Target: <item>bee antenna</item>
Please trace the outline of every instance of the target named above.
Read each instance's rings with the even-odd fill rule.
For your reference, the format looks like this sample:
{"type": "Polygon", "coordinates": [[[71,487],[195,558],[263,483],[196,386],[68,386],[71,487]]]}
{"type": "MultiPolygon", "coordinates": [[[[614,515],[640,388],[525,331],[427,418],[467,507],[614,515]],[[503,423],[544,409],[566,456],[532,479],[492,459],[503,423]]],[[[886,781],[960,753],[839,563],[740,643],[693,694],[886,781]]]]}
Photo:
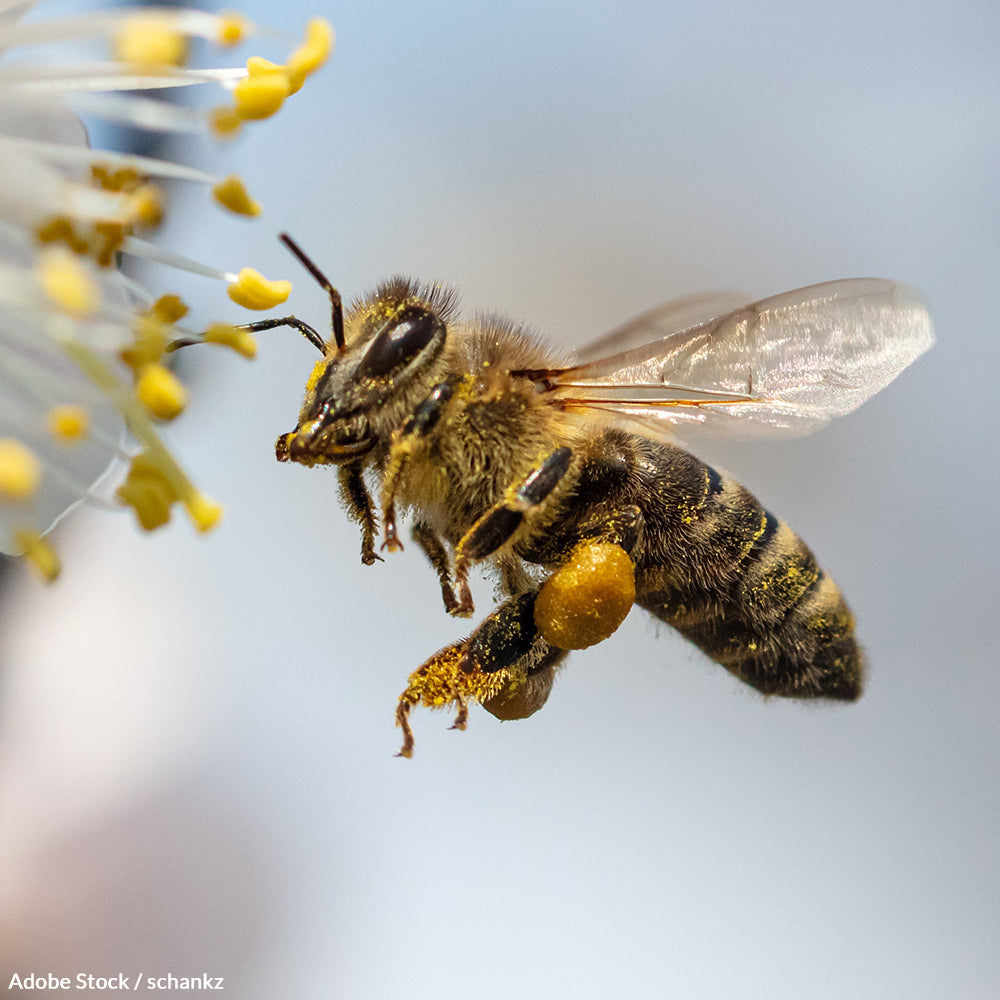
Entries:
{"type": "Polygon", "coordinates": [[[337,290],[313,262],[287,233],[282,233],[279,238],[282,242],[295,256],[317,282],[327,293],[331,301],[332,317],[332,333],[339,352],[343,352],[345,348],[344,327],[342,301],[340,294],[337,290]]]}

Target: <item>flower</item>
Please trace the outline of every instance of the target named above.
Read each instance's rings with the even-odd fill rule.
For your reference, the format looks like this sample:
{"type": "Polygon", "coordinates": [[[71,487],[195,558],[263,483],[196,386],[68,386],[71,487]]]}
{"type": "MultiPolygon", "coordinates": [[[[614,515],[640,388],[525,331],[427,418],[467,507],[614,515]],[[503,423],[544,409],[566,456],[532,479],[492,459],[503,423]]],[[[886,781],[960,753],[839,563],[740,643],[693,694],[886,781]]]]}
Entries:
{"type": "Polygon", "coordinates": [[[176,295],[155,296],[116,269],[121,254],[132,254],[227,282],[229,298],[248,309],[268,309],[288,298],[290,283],[270,281],[249,267],[233,274],[189,260],[149,240],[165,213],[162,182],[176,178],[208,185],[217,204],[234,213],[254,217],[261,211],[237,176],[218,178],[185,164],[91,148],[77,112],[155,132],[200,132],[222,141],[277,110],[325,60],[333,45],[332,28],[321,18],[309,23],[304,40],[281,65],[253,56],[244,67],[198,68],[187,66],[189,41],[197,38],[226,49],[257,35],[283,36],[256,26],[238,14],[217,14],[190,9],[117,8],[46,21],[25,21],[28,4],[0,4],[0,157],[5,165],[0,177],[0,551],[25,554],[46,579],[55,579],[60,562],[45,534],[72,506],[94,497],[93,485],[111,466],[129,466],[115,500],[132,508],[147,531],[169,520],[172,504],[180,502],[200,531],[213,527],[222,509],[192,485],[155,426],[178,415],[187,400],[186,390],[162,361],[172,342],[222,344],[249,358],[255,349],[249,333],[226,324],[184,325],[187,308],[176,295]],[[101,60],[38,62],[34,46],[83,42],[102,43],[111,57],[101,60]],[[151,95],[165,88],[188,87],[216,88],[224,97],[211,110],[167,102],[151,95]],[[126,444],[125,429],[140,447],[134,455],[126,444]]]}

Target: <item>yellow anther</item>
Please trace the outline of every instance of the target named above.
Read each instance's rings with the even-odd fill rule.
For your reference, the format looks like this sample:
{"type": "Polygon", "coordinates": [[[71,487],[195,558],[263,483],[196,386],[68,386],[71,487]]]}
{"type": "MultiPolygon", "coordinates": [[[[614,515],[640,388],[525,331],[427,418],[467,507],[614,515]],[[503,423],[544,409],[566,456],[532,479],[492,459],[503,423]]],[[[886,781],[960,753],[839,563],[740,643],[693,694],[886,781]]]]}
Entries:
{"type": "Polygon", "coordinates": [[[583,649],[602,641],[617,629],[628,613],[635,598],[634,568],[630,557],[621,547],[608,543],[584,541],[575,548],[566,563],[554,572],[540,589],[535,605],[534,619],[542,637],[552,645],[564,649],[583,649]]]}
{"type": "Polygon", "coordinates": [[[253,359],[257,352],[257,345],[253,336],[249,331],[223,323],[211,324],[204,332],[203,337],[204,342],[225,346],[230,348],[246,358],[253,359]]]}
{"type": "Polygon", "coordinates": [[[261,208],[258,202],[251,198],[241,178],[234,174],[227,177],[213,187],[213,195],[220,204],[237,214],[248,216],[258,216],[261,212],[261,208]]]}
{"type": "Polygon", "coordinates": [[[147,183],[140,187],[132,194],[130,202],[130,210],[131,216],[135,223],[150,228],[158,226],[162,221],[165,211],[165,199],[163,189],[154,183],[147,183]]]}
{"type": "Polygon", "coordinates": [[[61,570],[61,564],[58,556],[51,544],[36,531],[29,529],[19,529],[14,532],[14,541],[20,552],[28,561],[45,582],[52,583],[57,579],[61,570]]]}
{"type": "Polygon", "coordinates": [[[134,509],[141,527],[147,531],[151,531],[169,522],[171,505],[178,497],[170,477],[155,457],[148,452],[141,452],[133,457],[125,480],[116,491],[116,495],[122,503],[134,509]]]}
{"type": "Polygon", "coordinates": [[[105,190],[117,192],[127,190],[134,190],[139,184],[142,178],[136,169],[129,167],[114,167],[108,164],[91,163],[91,178],[97,186],[105,190]]]}
{"type": "Polygon", "coordinates": [[[266,118],[274,114],[280,107],[291,91],[291,85],[288,74],[284,68],[262,59],[252,58],[246,63],[249,75],[238,82],[234,88],[233,93],[236,114],[239,118],[254,120],[266,118]]]}
{"type": "Polygon", "coordinates": [[[80,405],[66,404],[52,407],[45,416],[48,429],[53,438],[63,443],[70,444],[75,444],[85,439],[89,431],[90,420],[88,412],[80,405]]]}
{"type": "Polygon", "coordinates": [[[257,77],[276,72],[284,72],[285,66],[260,56],[250,56],[246,63],[246,69],[251,77],[257,77]]]}
{"type": "Polygon", "coordinates": [[[182,412],[188,401],[188,394],[182,383],[169,369],[157,363],[144,366],[140,371],[135,388],[136,396],[150,414],[158,419],[166,421],[172,420],[182,412]]]}
{"type": "Polygon", "coordinates": [[[239,273],[237,281],[228,286],[227,293],[232,301],[249,309],[256,310],[264,310],[272,308],[286,300],[290,294],[292,286],[288,280],[269,281],[257,271],[251,268],[243,268],[239,273]]]}
{"type": "Polygon", "coordinates": [[[93,248],[93,255],[100,267],[110,267],[116,260],[116,253],[120,248],[127,234],[125,226],[121,223],[99,222],[94,225],[94,236],[96,243],[93,248]]]}
{"type": "Polygon", "coordinates": [[[249,23],[239,12],[228,11],[220,13],[218,29],[216,39],[218,44],[224,47],[232,47],[245,40],[248,33],[249,23]]]}
{"type": "Polygon", "coordinates": [[[163,65],[180,65],[185,62],[187,54],[187,41],[183,34],[173,28],[168,19],[154,14],[138,13],[125,19],[113,43],[114,58],[140,68],[146,68],[163,65]]]}
{"type": "Polygon", "coordinates": [[[242,129],[243,121],[237,113],[235,107],[223,105],[214,109],[208,115],[209,125],[214,135],[219,139],[231,139],[242,129]]]}
{"type": "Polygon", "coordinates": [[[36,237],[41,244],[64,242],[73,252],[82,255],[89,251],[89,243],[77,233],[74,222],[65,216],[58,216],[49,219],[36,230],[36,237]]]}
{"type": "Polygon", "coordinates": [[[176,322],[188,314],[189,308],[178,295],[168,294],[157,299],[149,309],[149,314],[162,323],[171,324],[176,322]]]}
{"type": "Polygon", "coordinates": [[[66,312],[78,316],[87,316],[95,314],[101,306],[101,293],[97,282],[76,256],[64,247],[56,246],[44,249],[38,256],[38,276],[45,294],[54,303],[66,312]]]}
{"type": "Polygon", "coordinates": [[[120,359],[138,374],[144,367],[159,361],[163,355],[169,339],[168,325],[154,315],[136,315],[133,321],[134,335],[133,343],[119,352],[120,359]]]}
{"type": "Polygon", "coordinates": [[[222,505],[203,494],[197,491],[193,491],[183,498],[183,503],[193,523],[199,532],[209,531],[216,525],[223,515],[224,509],[222,505]]]}
{"type": "Polygon", "coordinates": [[[323,18],[314,18],[308,23],[304,41],[291,55],[286,66],[292,87],[291,93],[297,92],[301,87],[305,79],[323,65],[331,53],[334,43],[334,33],[331,24],[323,18]]]}
{"type": "Polygon", "coordinates": [[[14,438],[0,438],[0,502],[19,502],[31,499],[37,491],[41,478],[41,464],[33,452],[24,444],[14,438]]]}

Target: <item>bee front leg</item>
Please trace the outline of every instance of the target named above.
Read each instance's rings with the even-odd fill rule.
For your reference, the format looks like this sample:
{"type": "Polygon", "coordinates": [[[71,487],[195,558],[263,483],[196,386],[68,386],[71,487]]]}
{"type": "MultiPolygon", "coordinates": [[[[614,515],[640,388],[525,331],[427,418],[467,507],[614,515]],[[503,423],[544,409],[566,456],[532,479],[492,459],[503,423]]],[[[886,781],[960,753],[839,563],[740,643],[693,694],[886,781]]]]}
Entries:
{"type": "Polygon", "coordinates": [[[544,502],[569,469],[572,459],[572,450],[567,447],[561,447],[553,452],[518,485],[510,491],[505,499],[482,515],[457,544],[455,555],[455,585],[458,597],[458,607],[451,613],[465,618],[473,613],[474,605],[468,580],[468,575],[471,565],[492,555],[511,539],[524,522],[527,512],[544,502]]]}
{"type": "Polygon", "coordinates": [[[374,551],[374,539],[377,526],[374,503],[363,477],[360,462],[341,466],[338,470],[340,495],[350,517],[360,525],[362,530],[362,563],[369,566],[382,558],[374,551]]]}

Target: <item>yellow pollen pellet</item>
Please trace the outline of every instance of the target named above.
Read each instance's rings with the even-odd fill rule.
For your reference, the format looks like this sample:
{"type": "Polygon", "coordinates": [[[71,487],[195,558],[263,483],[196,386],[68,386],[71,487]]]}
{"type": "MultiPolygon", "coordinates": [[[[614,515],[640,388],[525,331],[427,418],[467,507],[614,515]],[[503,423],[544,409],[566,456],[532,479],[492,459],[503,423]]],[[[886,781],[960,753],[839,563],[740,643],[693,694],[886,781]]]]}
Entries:
{"type": "Polygon", "coordinates": [[[50,300],[66,312],[78,316],[89,316],[97,312],[101,304],[101,292],[98,284],[77,256],[65,248],[56,246],[44,249],[38,256],[38,273],[43,291],[50,300]]]}
{"type": "Polygon", "coordinates": [[[251,66],[252,60],[248,60],[248,70],[251,74],[239,81],[234,88],[233,93],[236,115],[242,119],[257,120],[269,117],[277,111],[291,91],[289,76],[282,67],[252,70],[251,66]]]}
{"type": "Polygon", "coordinates": [[[322,18],[314,18],[308,23],[305,38],[301,46],[292,53],[286,66],[292,87],[291,93],[297,92],[301,87],[306,77],[312,74],[326,62],[333,48],[334,42],[334,32],[329,22],[322,18]]]}
{"type": "Polygon", "coordinates": [[[19,529],[14,532],[14,541],[21,554],[32,566],[45,582],[52,583],[58,578],[61,570],[61,564],[58,556],[51,544],[36,531],[29,529],[19,529]]]}
{"type": "Polygon", "coordinates": [[[234,174],[228,176],[213,187],[212,191],[216,201],[234,213],[247,216],[258,216],[261,212],[261,207],[258,202],[251,198],[241,178],[234,174]]]}
{"type": "Polygon", "coordinates": [[[17,502],[29,500],[37,492],[41,478],[41,464],[33,452],[21,442],[11,438],[0,438],[0,501],[17,502]]]}
{"type": "Polygon", "coordinates": [[[187,41],[183,34],[174,29],[167,18],[151,14],[139,13],[125,19],[113,43],[114,58],[141,68],[163,65],[180,65],[185,62],[187,54],[187,41]]]}
{"type": "Polygon", "coordinates": [[[203,333],[204,342],[228,347],[245,357],[252,360],[257,354],[257,345],[253,336],[249,331],[223,323],[217,323],[209,326],[203,333]]]}
{"type": "Polygon", "coordinates": [[[85,439],[89,431],[90,420],[89,415],[83,407],[78,405],[67,404],[53,407],[49,410],[46,416],[47,427],[52,437],[63,443],[72,444],[77,443],[85,439]]]}
{"type": "Polygon", "coordinates": [[[534,610],[534,619],[542,637],[552,645],[564,649],[583,649],[602,641],[618,629],[635,600],[634,570],[632,562],[625,550],[615,544],[593,541],[583,541],[575,548],[567,561],[548,578],[539,591],[534,610]]]}
{"type": "Polygon", "coordinates": [[[224,47],[231,47],[237,45],[246,38],[250,24],[239,12],[228,11],[220,13],[216,39],[218,44],[224,47]]]}
{"type": "Polygon", "coordinates": [[[230,284],[227,289],[227,293],[231,300],[249,309],[256,310],[264,310],[272,308],[286,300],[290,294],[292,287],[290,282],[286,280],[270,281],[257,271],[251,268],[243,268],[238,275],[237,281],[230,284]]]}
{"type": "Polygon", "coordinates": [[[138,399],[153,416],[161,420],[172,420],[184,410],[188,400],[188,394],[181,382],[169,369],[157,363],[152,363],[141,368],[136,384],[135,391],[138,399]]]}

